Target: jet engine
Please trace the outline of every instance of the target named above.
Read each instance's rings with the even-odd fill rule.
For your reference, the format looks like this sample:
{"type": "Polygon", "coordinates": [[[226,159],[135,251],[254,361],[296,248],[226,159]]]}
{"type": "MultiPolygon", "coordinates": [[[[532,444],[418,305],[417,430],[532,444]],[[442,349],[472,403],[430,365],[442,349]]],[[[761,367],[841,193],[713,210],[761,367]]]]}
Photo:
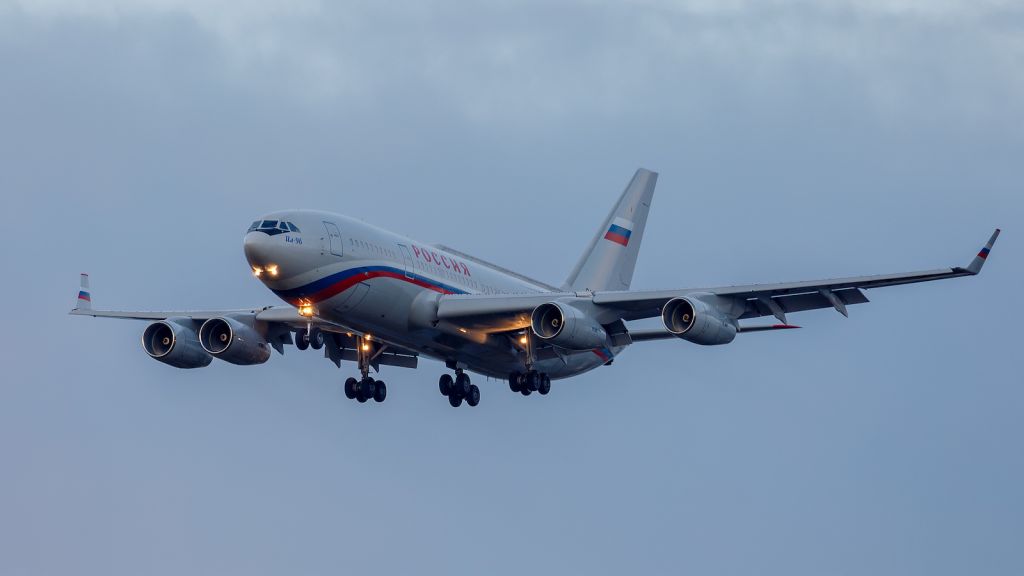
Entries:
{"type": "Polygon", "coordinates": [[[150,324],[143,333],[142,341],[145,351],[153,358],[166,364],[180,368],[195,368],[208,366],[212,362],[212,358],[199,343],[199,339],[193,327],[194,323],[190,318],[171,318],[150,324]]]}
{"type": "Polygon", "coordinates": [[[559,347],[571,350],[587,350],[604,346],[607,342],[607,334],[604,328],[594,319],[578,309],[572,306],[556,302],[551,302],[538,306],[532,313],[531,326],[533,333],[542,340],[559,347]]]}
{"type": "Polygon", "coordinates": [[[231,317],[209,318],[199,329],[199,341],[205,351],[215,357],[237,365],[249,365],[266,363],[271,354],[270,346],[264,337],[250,325],[231,317]]]}
{"type": "Polygon", "coordinates": [[[714,345],[727,344],[733,341],[738,331],[735,321],[715,307],[697,298],[677,297],[667,302],[662,309],[662,319],[667,329],[673,334],[682,339],[701,345],[714,345]]]}

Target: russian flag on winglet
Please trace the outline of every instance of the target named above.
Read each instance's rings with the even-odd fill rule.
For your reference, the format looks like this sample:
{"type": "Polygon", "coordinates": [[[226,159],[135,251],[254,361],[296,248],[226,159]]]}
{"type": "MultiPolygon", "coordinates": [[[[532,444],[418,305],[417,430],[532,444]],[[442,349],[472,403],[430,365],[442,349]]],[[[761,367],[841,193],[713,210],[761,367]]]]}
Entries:
{"type": "Polygon", "coordinates": [[[633,226],[633,222],[620,217],[616,217],[603,238],[624,246],[627,246],[630,238],[633,226]]]}

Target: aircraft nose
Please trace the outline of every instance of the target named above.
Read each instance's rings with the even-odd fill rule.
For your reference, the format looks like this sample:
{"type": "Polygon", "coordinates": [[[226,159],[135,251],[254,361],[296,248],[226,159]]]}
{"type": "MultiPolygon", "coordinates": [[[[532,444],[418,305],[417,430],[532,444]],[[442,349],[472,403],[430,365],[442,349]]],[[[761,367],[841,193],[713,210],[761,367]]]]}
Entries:
{"type": "Polygon", "coordinates": [[[285,248],[272,237],[262,232],[254,231],[247,233],[243,241],[243,250],[246,258],[255,275],[264,280],[273,280],[283,275],[283,264],[286,258],[285,248]]]}
{"type": "Polygon", "coordinates": [[[265,264],[268,256],[269,238],[267,235],[260,232],[250,232],[246,234],[243,243],[243,248],[245,256],[251,266],[260,266],[265,264]]]}

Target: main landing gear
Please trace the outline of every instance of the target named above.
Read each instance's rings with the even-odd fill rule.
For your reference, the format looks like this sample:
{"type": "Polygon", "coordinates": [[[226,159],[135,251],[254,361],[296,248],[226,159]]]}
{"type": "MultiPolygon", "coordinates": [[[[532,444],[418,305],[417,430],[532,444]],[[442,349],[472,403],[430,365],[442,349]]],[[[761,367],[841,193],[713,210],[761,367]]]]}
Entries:
{"type": "Polygon", "coordinates": [[[469,406],[474,407],[478,405],[480,400],[480,391],[478,387],[472,384],[469,375],[462,370],[458,369],[454,378],[449,374],[443,374],[439,380],[439,389],[442,395],[448,397],[449,402],[452,407],[457,407],[461,406],[464,399],[469,406]]]}
{"type": "MultiPolygon", "coordinates": [[[[344,384],[344,393],[348,399],[354,399],[363,404],[371,399],[379,403],[384,401],[387,396],[387,387],[385,382],[376,380],[369,376],[370,364],[374,356],[375,345],[367,335],[358,339],[357,346],[357,362],[361,375],[359,379],[353,377],[347,378],[344,384]]],[[[321,350],[325,344],[325,335],[320,329],[310,326],[305,330],[295,332],[295,345],[300,350],[312,349],[321,350]]]]}
{"type": "Polygon", "coordinates": [[[551,381],[549,376],[545,373],[540,373],[535,370],[530,370],[525,373],[517,372],[512,372],[509,376],[509,386],[512,391],[520,393],[524,396],[529,396],[534,391],[538,392],[542,395],[547,395],[551,389],[551,381]]]}
{"type": "Polygon", "coordinates": [[[356,400],[360,403],[364,403],[371,399],[379,403],[385,401],[387,394],[387,388],[385,383],[367,376],[359,380],[352,377],[348,378],[345,382],[344,387],[345,394],[347,398],[356,400]]]}
{"type": "Polygon", "coordinates": [[[378,403],[383,402],[387,395],[387,388],[385,383],[369,376],[370,364],[374,356],[374,344],[367,336],[363,336],[357,344],[357,362],[361,375],[361,379],[351,378],[346,379],[344,386],[344,391],[347,398],[356,400],[360,403],[364,403],[371,399],[378,403]]]}

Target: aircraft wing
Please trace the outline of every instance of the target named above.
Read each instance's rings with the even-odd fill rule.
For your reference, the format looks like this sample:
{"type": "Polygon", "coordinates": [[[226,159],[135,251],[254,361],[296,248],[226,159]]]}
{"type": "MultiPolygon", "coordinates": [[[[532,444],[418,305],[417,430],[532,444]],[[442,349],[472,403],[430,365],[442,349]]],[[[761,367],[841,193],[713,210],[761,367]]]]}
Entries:
{"type": "MultiPolygon", "coordinates": [[[[332,322],[315,315],[309,317],[301,315],[296,307],[288,306],[270,306],[259,308],[211,310],[125,311],[93,309],[88,274],[81,274],[81,282],[76,307],[70,311],[71,315],[150,321],[158,321],[173,318],[186,318],[200,323],[213,318],[243,315],[251,316],[258,322],[264,323],[269,327],[265,335],[268,341],[279,353],[284,354],[284,345],[293,343],[292,331],[306,330],[311,326],[331,335],[324,343],[324,356],[339,366],[342,360],[356,361],[356,348],[362,345],[361,334],[343,325],[332,322]]],[[[375,351],[370,363],[376,370],[381,364],[410,368],[416,368],[418,353],[380,340],[375,340],[375,351]]]]}
{"type": "Polygon", "coordinates": [[[615,311],[621,320],[635,320],[659,316],[665,303],[674,298],[695,294],[709,294],[742,302],[743,310],[738,320],[774,315],[782,324],[778,327],[787,327],[786,313],[825,308],[833,308],[847,316],[846,306],[869,302],[862,290],[975,275],[979,273],[1000,232],[997,228],[987,243],[967,267],[956,267],[916,272],[785,283],[650,291],[609,291],[590,294],[562,292],[523,295],[451,296],[442,297],[438,310],[439,319],[457,322],[493,321],[502,319],[507,323],[525,326],[529,324],[529,313],[538,305],[555,300],[574,298],[588,300],[599,308],[615,311]]]}
{"type": "Polygon", "coordinates": [[[297,309],[291,306],[270,306],[255,308],[211,310],[126,311],[112,310],[97,310],[92,307],[92,295],[89,285],[89,275],[82,273],[76,307],[70,311],[70,315],[76,315],[106,318],[157,321],[172,318],[186,318],[197,321],[203,321],[213,318],[236,315],[253,315],[257,321],[291,326],[297,329],[306,328],[310,323],[324,331],[335,332],[351,332],[348,328],[325,320],[316,316],[309,318],[301,315],[297,309]]]}

